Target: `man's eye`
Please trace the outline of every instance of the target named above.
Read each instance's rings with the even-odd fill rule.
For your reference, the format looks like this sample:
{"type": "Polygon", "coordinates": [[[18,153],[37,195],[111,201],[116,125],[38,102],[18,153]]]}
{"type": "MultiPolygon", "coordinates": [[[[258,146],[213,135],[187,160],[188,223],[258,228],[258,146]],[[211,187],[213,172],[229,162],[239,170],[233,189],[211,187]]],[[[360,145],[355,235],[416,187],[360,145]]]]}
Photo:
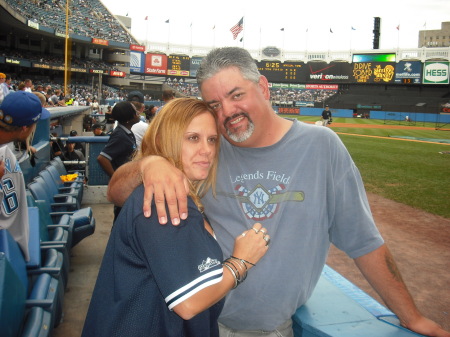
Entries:
{"type": "Polygon", "coordinates": [[[217,111],[221,106],[221,104],[219,103],[215,104],[210,105],[210,108],[215,111],[217,111]]]}

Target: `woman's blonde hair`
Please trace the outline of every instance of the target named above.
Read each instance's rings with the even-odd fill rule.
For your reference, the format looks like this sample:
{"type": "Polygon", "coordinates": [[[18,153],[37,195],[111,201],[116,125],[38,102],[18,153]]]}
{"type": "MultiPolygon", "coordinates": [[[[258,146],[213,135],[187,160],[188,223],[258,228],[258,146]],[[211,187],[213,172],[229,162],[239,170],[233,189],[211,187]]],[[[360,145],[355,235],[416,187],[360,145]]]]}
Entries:
{"type": "MultiPolygon", "coordinates": [[[[143,137],[141,146],[134,159],[136,160],[149,155],[157,155],[165,158],[177,168],[184,172],[182,162],[182,144],[185,131],[194,118],[204,113],[210,113],[217,122],[216,115],[208,106],[205,102],[192,98],[179,98],[172,100],[164,106],[152,121],[143,137]]],[[[216,144],[216,153],[207,178],[205,180],[196,182],[190,182],[190,188],[189,195],[194,201],[201,211],[204,211],[200,199],[211,187],[215,193],[216,172],[217,172],[220,137],[218,136],[216,144]]]]}

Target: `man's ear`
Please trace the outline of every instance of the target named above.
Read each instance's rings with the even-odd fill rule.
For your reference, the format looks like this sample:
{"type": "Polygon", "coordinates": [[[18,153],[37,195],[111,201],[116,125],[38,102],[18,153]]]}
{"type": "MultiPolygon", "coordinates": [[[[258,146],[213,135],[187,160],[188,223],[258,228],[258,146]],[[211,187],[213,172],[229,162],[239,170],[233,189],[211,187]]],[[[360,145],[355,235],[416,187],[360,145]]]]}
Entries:
{"type": "Polygon", "coordinates": [[[267,79],[265,76],[261,75],[259,80],[259,84],[258,84],[261,89],[265,99],[268,100],[270,99],[270,95],[269,84],[267,79]]]}

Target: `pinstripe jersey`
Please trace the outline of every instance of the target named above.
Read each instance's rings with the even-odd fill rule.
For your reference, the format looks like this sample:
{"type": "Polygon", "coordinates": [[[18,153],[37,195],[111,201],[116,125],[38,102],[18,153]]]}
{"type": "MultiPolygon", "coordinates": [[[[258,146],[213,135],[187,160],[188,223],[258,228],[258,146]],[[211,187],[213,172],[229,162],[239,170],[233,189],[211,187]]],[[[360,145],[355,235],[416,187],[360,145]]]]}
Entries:
{"type": "Polygon", "coordinates": [[[170,309],[199,291],[222,280],[222,252],[217,242],[204,227],[204,218],[190,198],[189,201],[189,217],[178,226],[168,224],[164,226],[159,225],[156,215],[156,207],[152,204],[152,217],[146,218],[142,215],[143,196],[142,184],[129,197],[114,225],[105,253],[84,327],[82,336],[134,336],[196,336],[218,336],[217,319],[223,305],[222,301],[189,320],[184,321],[170,309]]]}

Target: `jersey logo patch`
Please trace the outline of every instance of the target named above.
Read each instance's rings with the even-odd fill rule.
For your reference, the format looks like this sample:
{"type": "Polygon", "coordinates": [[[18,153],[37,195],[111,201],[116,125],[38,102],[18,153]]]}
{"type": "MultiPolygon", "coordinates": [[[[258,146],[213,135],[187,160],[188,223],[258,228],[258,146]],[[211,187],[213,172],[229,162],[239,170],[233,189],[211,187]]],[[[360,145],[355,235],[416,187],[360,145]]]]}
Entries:
{"type": "Polygon", "coordinates": [[[252,220],[260,221],[272,218],[276,214],[279,209],[280,203],[286,201],[293,201],[300,202],[304,200],[304,193],[300,191],[296,192],[287,191],[285,184],[279,184],[272,188],[268,189],[258,183],[254,188],[250,190],[243,186],[238,184],[235,188],[235,195],[227,195],[230,197],[236,198],[240,203],[242,209],[247,217],[252,220]]]}
{"type": "Polygon", "coordinates": [[[208,257],[206,260],[203,260],[202,264],[199,265],[198,268],[200,272],[203,272],[211,268],[220,264],[220,262],[216,259],[212,259],[208,257]]]}

